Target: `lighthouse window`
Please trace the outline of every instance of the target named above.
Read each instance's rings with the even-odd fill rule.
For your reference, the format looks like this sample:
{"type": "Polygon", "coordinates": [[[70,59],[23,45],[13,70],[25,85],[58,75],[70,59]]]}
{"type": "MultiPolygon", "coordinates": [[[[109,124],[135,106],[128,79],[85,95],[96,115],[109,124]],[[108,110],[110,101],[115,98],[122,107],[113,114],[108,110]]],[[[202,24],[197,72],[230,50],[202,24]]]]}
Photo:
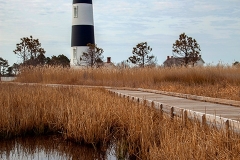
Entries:
{"type": "Polygon", "coordinates": [[[76,59],[77,57],[77,49],[75,47],[73,50],[73,59],[76,59]]]}
{"type": "Polygon", "coordinates": [[[76,6],[74,6],[74,18],[77,18],[78,16],[78,7],[76,6]]]}

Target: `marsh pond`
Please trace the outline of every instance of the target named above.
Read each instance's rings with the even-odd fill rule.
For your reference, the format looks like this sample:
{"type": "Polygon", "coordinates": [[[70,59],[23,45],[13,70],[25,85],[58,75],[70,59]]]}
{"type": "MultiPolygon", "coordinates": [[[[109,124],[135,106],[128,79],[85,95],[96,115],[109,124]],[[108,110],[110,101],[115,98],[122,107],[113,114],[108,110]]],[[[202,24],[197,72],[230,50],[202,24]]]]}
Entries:
{"type": "Polygon", "coordinates": [[[74,143],[69,141],[65,141],[61,136],[55,135],[49,136],[26,137],[17,138],[9,140],[1,140],[0,145],[0,159],[3,160],[79,160],[77,159],[84,160],[113,160],[118,159],[114,155],[110,149],[103,151],[92,146],[86,146],[74,143]]]}

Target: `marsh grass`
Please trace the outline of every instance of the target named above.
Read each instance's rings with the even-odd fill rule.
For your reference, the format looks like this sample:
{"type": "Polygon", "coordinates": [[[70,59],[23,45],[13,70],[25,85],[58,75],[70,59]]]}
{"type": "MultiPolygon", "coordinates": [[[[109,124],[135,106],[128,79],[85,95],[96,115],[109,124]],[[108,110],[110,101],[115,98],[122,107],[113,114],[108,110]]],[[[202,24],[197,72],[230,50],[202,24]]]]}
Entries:
{"type": "Polygon", "coordinates": [[[12,138],[18,136],[50,134],[49,133],[60,134],[66,140],[70,140],[78,144],[89,144],[95,147],[100,147],[103,152],[107,152],[108,148],[114,147],[117,155],[121,158],[126,157],[133,157],[141,159],[235,159],[239,159],[240,143],[240,138],[238,134],[231,133],[228,137],[223,130],[218,130],[211,127],[203,127],[196,121],[187,121],[185,127],[181,120],[176,118],[172,121],[168,115],[162,115],[158,110],[117,97],[102,89],[85,88],[77,87],[52,87],[28,85],[22,85],[6,84],[0,83],[0,135],[1,139],[12,138]]]}
{"type": "Polygon", "coordinates": [[[55,67],[44,67],[26,68],[22,70],[17,79],[18,82],[35,83],[42,83],[71,84],[102,86],[122,87],[143,88],[160,90],[204,96],[236,100],[240,100],[240,69],[236,67],[221,66],[215,67],[207,66],[209,67],[179,68],[141,68],[119,69],[109,69],[105,68],[95,69],[74,69],[55,67]]]}

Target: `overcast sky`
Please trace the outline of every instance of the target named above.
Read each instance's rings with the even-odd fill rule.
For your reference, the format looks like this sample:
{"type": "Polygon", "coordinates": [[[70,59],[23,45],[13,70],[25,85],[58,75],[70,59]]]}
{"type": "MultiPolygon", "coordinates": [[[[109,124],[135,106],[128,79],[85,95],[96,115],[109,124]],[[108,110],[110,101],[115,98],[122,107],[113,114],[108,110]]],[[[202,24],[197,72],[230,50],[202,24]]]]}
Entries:
{"type": "MultiPolygon", "coordinates": [[[[132,48],[141,42],[147,42],[153,48],[152,54],[156,56],[161,65],[168,55],[172,56],[172,44],[178,39],[180,34],[184,32],[189,36],[194,38],[200,44],[202,57],[207,64],[216,64],[220,61],[224,63],[232,64],[235,61],[240,61],[240,0],[201,0],[197,1],[189,0],[114,0],[93,0],[94,14],[95,39],[98,46],[104,49],[104,59],[110,56],[113,62],[119,62],[126,59],[132,55],[132,48]]],[[[48,56],[63,54],[70,58],[70,51],[72,18],[72,0],[0,0],[0,57],[8,60],[10,64],[21,61],[13,52],[16,47],[16,43],[20,43],[20,38],[32,36],[39,39],[48,56]]]]}

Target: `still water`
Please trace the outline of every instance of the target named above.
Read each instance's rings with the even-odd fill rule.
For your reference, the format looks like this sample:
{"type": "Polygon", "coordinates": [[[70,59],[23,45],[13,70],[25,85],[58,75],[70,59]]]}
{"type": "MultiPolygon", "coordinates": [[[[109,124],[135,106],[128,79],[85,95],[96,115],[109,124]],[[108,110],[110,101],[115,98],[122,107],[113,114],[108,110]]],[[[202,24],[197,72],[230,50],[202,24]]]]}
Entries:
{"type": "Polygon", "coordinates": [[[56,136],[46,136],[32,137],[18,138],[11,140],[0,140],[0,159],[3,160],[79,160],[114,160],[118,159],[113,155],[115,154],[110,149],[103,151],[98,150],[93,147],[89,146],[84,146],[74,143],[68,141],[64,141],[62,137],[54,135],[56,136]]]}

